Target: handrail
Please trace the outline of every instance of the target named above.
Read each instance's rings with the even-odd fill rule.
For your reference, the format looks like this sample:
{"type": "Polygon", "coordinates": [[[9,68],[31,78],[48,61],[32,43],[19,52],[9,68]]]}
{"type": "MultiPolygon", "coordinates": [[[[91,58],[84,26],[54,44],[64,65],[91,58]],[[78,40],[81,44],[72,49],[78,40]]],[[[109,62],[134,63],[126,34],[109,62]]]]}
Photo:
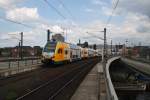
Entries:
{"type": "Polygon", "coordinates": [[[112,83],[109,71],[109,67],[112,62],[120,58],[120,56],[118,57],[113,57],[107,61],[107,62],[105,70],[105,74],[104,72],[105,76],[105,80],[107,84],[106,83],[107,87],[107,91],[106,89],[107,93],[107,100],[118,100],[118,98],[116,92],[112,83]]]}
{"type": "Polygon", "coordinates": [[[34,60],[42,58],[40,57],[26,57],[22,59],[20,58],[10,58],[4,59],[0,59],[0,62],[6,62],[12,61],[16,61],[20,60],[18,61],[27,60],[34,60]]]}

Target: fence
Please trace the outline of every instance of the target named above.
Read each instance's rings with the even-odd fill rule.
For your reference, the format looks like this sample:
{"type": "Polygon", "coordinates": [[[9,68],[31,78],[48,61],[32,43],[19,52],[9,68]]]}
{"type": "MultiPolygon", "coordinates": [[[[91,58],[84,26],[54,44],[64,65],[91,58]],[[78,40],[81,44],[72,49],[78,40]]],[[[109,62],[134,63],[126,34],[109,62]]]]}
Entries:
{"type": "Polygon", "coordinates": [[[9,59],[4,59],[0,61],[0,76],[6,76],[14,74],[25,71],[35,69],[35,67],[38,67],[36,65],[42,64],[41,63],[40,57],[35,57],[33,58],[26,58],[22,59],[18,58],[12,59],[13,58],[9,59]]]}
{"type": "Polygon", "coordinates": [[[107,100],[118,100],[118,98],[116,94],[115,90],[110,77],[109,71],[109,67],[111,63],[115,60],[119,59],[121,57],[113,57],[109,59],[105,67],[107,68],[104,68],[105,79],[106,85],[107,89],[106,87],[107,96],[107,100]]]}

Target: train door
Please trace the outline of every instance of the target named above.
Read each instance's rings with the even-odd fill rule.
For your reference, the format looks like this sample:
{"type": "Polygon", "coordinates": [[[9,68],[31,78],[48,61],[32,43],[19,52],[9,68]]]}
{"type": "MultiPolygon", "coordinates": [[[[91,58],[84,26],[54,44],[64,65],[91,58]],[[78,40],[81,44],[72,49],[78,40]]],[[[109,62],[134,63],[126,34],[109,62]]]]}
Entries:
{"type": "Polygon", "coordinates": [[[63,61],[63,48],[58,48],[57,54],[58,56],[58,61],[63,61]]]}
{"type": "Polygon", "coordinates": [[[69,49],[65,48],[64,51],[64,60],[69,60],[70,56],[69,58],[69,49]]]}
{"type": "Polygon", "coordinates": [[[70,62],[72,62],[73,57],[72,53],[72,49],[70,49],[70,62]]]}
{"type": "Polygon", "coordinates": [[[80,49],[78,47],[77,52],[77,58],[75,59],[80,59],[81,58],[80,49]]]}

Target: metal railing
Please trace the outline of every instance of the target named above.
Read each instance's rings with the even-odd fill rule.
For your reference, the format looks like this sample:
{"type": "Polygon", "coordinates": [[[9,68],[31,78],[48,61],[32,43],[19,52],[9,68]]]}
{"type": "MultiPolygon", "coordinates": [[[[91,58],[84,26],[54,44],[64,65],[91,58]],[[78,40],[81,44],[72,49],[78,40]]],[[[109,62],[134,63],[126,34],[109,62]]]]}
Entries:
{"type": "Polygon", "coordinates": [[[41,64],[41,60],[40,57],[35,57],[33,58],[26,58],[22,59],[18,58],[12,59],[6,59],[2,61],[1,59],[0,64],[0,76],[2,77],[3,76],[7,76],[21,72],[34,69],[33,66],[35,66],[39,64],[41,64]]]}
{"type": "Polygon", "coordinates": [[[111,63],[115,60],[121,58],[119,57],[111,57],[111,59],[109,59],[106,65],[106,68],[104,68],[104,72],[106,85],[106,90],[107,100],[118,100],[118,98],[113,85],[110,77],[109,71],[109,67],[111,63]]]}

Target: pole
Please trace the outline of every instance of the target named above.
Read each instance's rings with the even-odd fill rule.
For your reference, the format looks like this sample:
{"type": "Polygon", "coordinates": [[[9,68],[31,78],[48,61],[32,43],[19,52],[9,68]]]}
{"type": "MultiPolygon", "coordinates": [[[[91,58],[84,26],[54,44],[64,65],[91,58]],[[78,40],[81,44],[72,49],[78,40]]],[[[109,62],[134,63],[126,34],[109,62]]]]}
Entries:
{"type": "Polygon", "coordinates": [[[81,43],[80,39],[79,38],[79,47],[81,43]]]}
{"type": "Polygon", "coordinates": [[[21,55],[21,61],[23,58],[23,32],[19,33],[21,34],[21,38],[20,43],[21,41],[20,45],[21,43],[21,50],[19,51],[21,51],[20,55],[21,53],[20,57],[21,55]]]}
{"type": "Polygon", "coordinates": [[[66,43],[67,41],[67,29],[66,31],[66,43]]]}
{"type": "Polygon", "coordinates": [[[104,63],[108,62],[107,61],[107,47],[105,46],[107,46],[106,33],[106,28],[104,28],[104,52],[103,50],[104,55],[103,53],[104,59],[104,63]]]}
{"type": "Polygon", "coordinates": [[[48,28],[47,33],[47,42],[50,41],[50,30],[48,28]]]}
{"type": "Polygon", "coordinates": [[[19,59],[21,54],[20,49],[20,42],[19,40],[18,51],[18,57],[19,59]]]}
{"type": "Polygon", "coordinates": [[[127,47],[128,39],[126,39],[125,44],[125,56],[129,54],[128,53],[126,54],[127,47]]]}
{"type": "Polygon", "coordinates": [[[111,41],[111,57],[112,55],[112,39],[111,41]]]}

